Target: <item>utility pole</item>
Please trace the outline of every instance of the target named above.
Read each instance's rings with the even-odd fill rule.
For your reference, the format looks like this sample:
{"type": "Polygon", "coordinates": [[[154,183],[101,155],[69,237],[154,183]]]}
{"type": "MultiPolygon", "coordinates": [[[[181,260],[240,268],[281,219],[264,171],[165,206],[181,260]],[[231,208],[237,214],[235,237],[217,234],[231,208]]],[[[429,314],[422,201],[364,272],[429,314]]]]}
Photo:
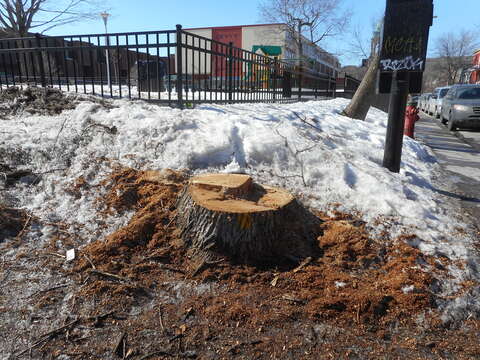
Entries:
{"type": "Polygon", "coordinates": [[[379,93],[390,93],[389,114],[383,162],[383,166],[396,173],[400,172],[406,104],[408,93],[420,93],[422,89],[422,78],[425,67],[426,55],[429,33],[429,29],[432,24],[433,14],[433,0],[387,0],[386,5],[379,65],[379,78],[378,87],[379,93]]]}
{"type": "Polygon", "coordinates": [[[110,72],[109,53],[109,47],[110,45],[107,27],[108,16],[109,18],[110,14],[105,11],[99,14],[102,18],[104,23],[105,29],[106,47],[107,45],[106,52],[106,60],[107,76],[108,86],[111,87],[111,79],[110,72]]]}

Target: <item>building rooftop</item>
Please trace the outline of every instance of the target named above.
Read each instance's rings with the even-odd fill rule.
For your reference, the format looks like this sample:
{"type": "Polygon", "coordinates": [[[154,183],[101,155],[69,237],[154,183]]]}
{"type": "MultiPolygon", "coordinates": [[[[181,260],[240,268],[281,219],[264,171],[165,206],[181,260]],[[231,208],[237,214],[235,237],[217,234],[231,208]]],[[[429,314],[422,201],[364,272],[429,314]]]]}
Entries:
{"type": "Polygon", "coordinates": [[[183,30],[192,30],[211,29],[225,29],[247,27],[257,27],[261,26],[280,25],[286,25],[283,23],[267,23],[265,24],[257,24],[243,25],[239,25],[219,26],[209,26],[203,27],[187,28],[183,28],[183,30]]]}

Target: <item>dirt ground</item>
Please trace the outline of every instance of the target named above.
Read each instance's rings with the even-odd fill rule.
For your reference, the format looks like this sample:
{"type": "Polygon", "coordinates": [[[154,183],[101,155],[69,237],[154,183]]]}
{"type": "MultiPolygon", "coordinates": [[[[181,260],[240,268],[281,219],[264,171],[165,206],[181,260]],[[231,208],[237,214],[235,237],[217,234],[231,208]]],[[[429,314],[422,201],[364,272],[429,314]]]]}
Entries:
{"type": "MultiPolygon", "coordinates": [[[[248,264],[237,263],[225,256],[215,263],[197,261],[184,246],[175,225],[177,196],[187,182],[187,175],[169,170],[153,172],[119,168],[102,183],[108,195],[99,199],[99,218],[129,211],[135,212],[129,223],[115,232],[80,249],[74,234],[63,224],[52,224],[52,241],[41,249],[31,241],[23,241],[26,231],[38,232],[37,220],[16,214],[15,234],[0,244],[0,359],[11,359],[325,359],[480,359],[480,321],[472,319],[459,323],[442,324],[436,311],[438,297],[430,290],[437,275],[442,277],[447,260],[431,258],[409,245],[410,236],[404,236],[393,241],[369,236],[362,221],[349,214],[339,213],[332,216],[316,212],[320,220],[317,257],[306,258],[302,263],[248,264]],[[74,261],[66,261],[64,249],[77,248],[74,261]]],[[[69,190],[71,195],[81,197],[88,187],[86,179],[78,178],[69,190]]],[[[474,284],[464,284],[464,291],[474,284]]]]}

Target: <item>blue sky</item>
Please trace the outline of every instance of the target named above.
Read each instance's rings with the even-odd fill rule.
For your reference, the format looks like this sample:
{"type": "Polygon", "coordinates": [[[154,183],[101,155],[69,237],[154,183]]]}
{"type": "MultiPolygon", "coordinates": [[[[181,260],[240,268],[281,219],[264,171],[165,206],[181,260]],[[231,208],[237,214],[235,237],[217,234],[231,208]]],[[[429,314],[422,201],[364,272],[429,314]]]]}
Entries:
{"type": "MultiPolygon", "coordinates": [[[[172,0],[168,1],[148,0],[110,0],[109,4],[111,16],[108,23],[109,32],[121,32],[155,30],[173,29],[177,23],[181,24],[186,27],[218,26],[263,23],[258,12],[259,0],[172,0]]],[[[434,42],[442,33],[464,29],[476,29],[480,32],[480,0],[434,0],[436,18],[430,32],[429,52],[432,56],[434,42]]],[[[344,0],[344,5],[352,10],[351,25],[359,26],[367,38],[371,32],[373,19],[378,18],[384,11],[386,0],[344,0]]],[[[103,23],[99,15],[98,21],[94,21],[65,26],[53,29],[47,33],[53,35],[99,33],[104,33],[103,23]]],[[[338,55],[343,65],[360,63],[360,58],[353,56],[349,56],[345,39],[338,39],[322,44],[324,48],[338,55]]],[[[351,34],[347,31],[346,38],[351,34]]]]}

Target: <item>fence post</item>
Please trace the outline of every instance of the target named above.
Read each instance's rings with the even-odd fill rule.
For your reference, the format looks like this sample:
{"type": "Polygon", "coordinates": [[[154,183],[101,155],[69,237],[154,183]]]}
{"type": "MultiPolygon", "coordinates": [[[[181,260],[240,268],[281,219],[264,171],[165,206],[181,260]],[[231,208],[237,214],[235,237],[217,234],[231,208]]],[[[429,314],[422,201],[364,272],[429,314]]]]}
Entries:
{"type": "Polygon", "coordinates": [[[183,75],[182,62],[183,64],[182,57],[182,26],[178,24],[176,26],[176,62],[177,66],[176,77],[177,75],[176,82],[177,101],[179,109],[183,109],[184,105],[183,100],[183,75]]]}
{"type": "MultiPolygon", "coordinates": [[[[41,85],[44,89],[46,86],[45,71],[44,67],[43,58],[43,51],[39,50],[41,47],[41,35],[38,33],[35,34],[36,41],[36,45],[38,49],[36,52],[38,65],[39,66],[40,78],[41,85]]],[[[48,52],[47,55],[48,57],[48,52]]]]}
{"type": "Polygon", "coordinates": [[[301,101],[302,85],[303,70],[303,66],[301,64],[299,68],[298,81],[298,100],[301,101]]]}
{"type": "Polygon", "coordinates": [[[273,81],[273,98],[274,102],[276,102],[277,94],[277,86],[278,68],[278,62],[277,58],[274,58],[274,62],[273,81]]]}
{"type": "Polygon", "coordinates": [[[233,42],[229,42],[228,59],[227,75],[228,79],[228,97],[229,103],[232,103],[233,97],[233,42]]]}
{"type": "Polygon", "coordinates": [[[333,98],[337,98],[336,97],[337,81],[338,73],[335,78],[332,78],[333,86],[333,98]]]}

